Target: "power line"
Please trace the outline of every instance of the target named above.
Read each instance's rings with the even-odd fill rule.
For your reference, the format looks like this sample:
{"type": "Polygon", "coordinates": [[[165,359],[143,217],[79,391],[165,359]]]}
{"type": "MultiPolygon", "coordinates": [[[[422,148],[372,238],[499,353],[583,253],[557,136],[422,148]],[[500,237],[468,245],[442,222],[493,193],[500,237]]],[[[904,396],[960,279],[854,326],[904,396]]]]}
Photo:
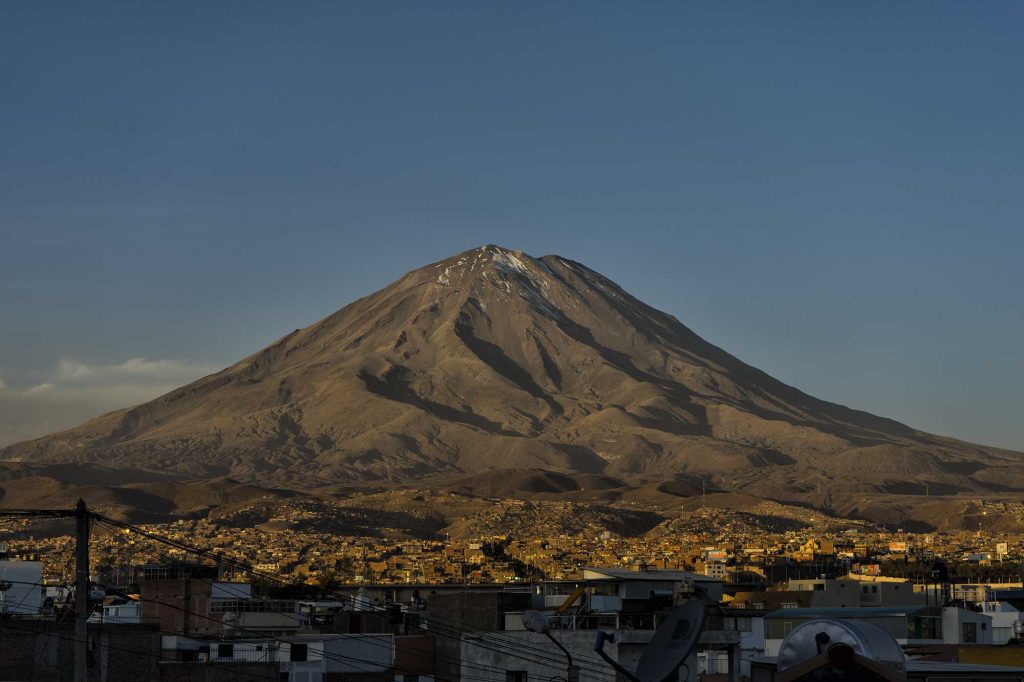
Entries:
{"type": "MultiPolygon", "coordinates": [[[[425,652],[406,652],[421,658],[441,659],[451,663],[489,673],[498,673],[502,675],[506,674],[506,669],[466,660],[461,658],[439,653],[429,654],[425,652]]],[[[347,636],[359,638],[367,638],[367,643],[373,646],[386,646],[372,639],[373,635],[366,633],[339,633],[347,636]]],[[[377,611],[357,609],[353,607],[353,613],[368,613],[376,615],[391,615],[391,611],[377,611]]],[[[244,593],[230,588],[229,584],[221,583],[220,587],[232,592],[241,597],[246,597],[244,593]]],[[[297,622],[301,623],[302,619],[294,617],[284,611],[273,611],[291,618],[297,622]]],[[[325,628],[331,632],[335,631],[325,628]]],[[[430,629],[426,631],[433,633],[430,629]]]]}
{"type": "MultiPolygon", "coordinates": [[[[47,585],[44,583],[28,581],[7,581],[12,583],[28,585],[39,587],[54,587],[54,585],[47,585]]],[[[161,634],[178,635],[186,635],[187,637],[188,633],[165,630],[158,629],[157,632],[161,634]]],[[[114,624],[121,625],[132,625],[136,626],[145,627],[145,624],[139,623],[132,621],[131,622],[124,618],[124,622],[118,623],[115,622],[114,624]]],[[[118,595],[124,597],[128,601],[137,601],[130,598],[122,593],[118,595]]],[[[93,623],[96,624],[103,624],[103,622],[111,622],[111,620],[117,621],[122,619],[109,619],[105,621],[101,621],[100,623],[93,623]]],[[[25,631],[36,632],[36,631],[23,628],[15,628],[25,631]]],[[[37,632],[37,634],[41,634],[49,636],[53,633],[37,632]]],[[[275,677],[273,678],[263,676],[262,679],[271,679],[276,680],[279,679],[275,677]]],[[[79,640],[71,637],[68,641],[78,642],[79,640]]],[[[56,585],[55,587],[67,588],[67,586],[63,585],[56,585]]],[[[134,650],[130,650],[124,649],[133,653],[145,653],[143,652],[135,652],[134,650]]],[[[160,659],[163,660],[170,660],[174,661],[176,659],[160,659]]],[[[0,625],[0,628],[7,626],[5,625],[0,625]]],[[[216,664],[219,665],[229,665],[227,664],[216,664]]],[[[34,621],[37,622],[46,622],[44,621],[34,621]]],[[[58,625],[61,621],[57,621],[58,625]]],[[[171,606],[173,609],[173,605],[166,605],[171,606]]],[[[66,637],[61,639],[67,639],[66,637]]],[[[159,655],[157,658],[161,658],[159,655]]],[[[89,611],[91,612],[93,609],[89,611]]]]}
{"type": "MultiPolygon", "coordinates": [[[[287,644],[293,644],[289,640],[240,626],[198,613],[170,603],[151,599],[139,599],[138,601],[153,603],[180,611],[183,613],[207,620],[253,636],[254,639],[269,640],[287,644]]],[[[373,666],[395,669],[393,658],[386,666],[380,662],[332,652],[323,651],[321,654],[323,658],[336,662],[349,664],[360,672],[372,673],[377,671],[365,669],[359,663],[373,666]]],[[[459,675],[466,679],[490,682],[492,678],[466,675],[459,675]]],[[[352,636],[345,633],[333,633],[343,637],[362,638],[358,636],[352,636]]],[[[381,644],[394,655],[395,647],[381,644]]],[[[195,638],[194,634],[178,632],[179,635],[195,638]]],[[[493,669],[504,675],[505,669],[493,669]]],[[[389,633],[379,633],[385,636],[389,633]]]]}
{"type": "MultiPolygon", "coordinates": [[[[445,624],[441,618],[432,618],[428,621],[434,629],[429,631],[437,632],[452,639],[511,657],[516,658],[545,667],[560,669],[564,668],[564,661],[531,648],[526,644],[503,639],[496,641],[476,633],[470,635],[476,642],[463,637],[470,632],[445,624]],[[434,624],[435,619],[438,625],[434,624]]],[[[283,585],[288,584],[276,576],[255,570],[250,564],[234,559],[147,531],[131,524],[95,514],[99,521],[136,533],[151,540],[239,569],[272,582],[283,585]]],[[[581,670],[585,670],[593,675],[613,677],[614,673],[605,669],[578,666],[581,670]]]]}
{"type": "MultiPolygon", "coordinates": [[[[257,638],[274,640],[279,642],[288,643],[288,641],[264,633],[239,626],[189,610],[174,604],[152,599],[141,598],[136,601],[153,603],[180,611],[186,614],[201,618],[252,635],[257,638]]],[[[334,660],[338,662],[352,662],[353,667],[360,667],[355,663],[363,663],[380,667],[380,662],[339,654],[324,652],[322,655],[329,660],[334,660]]],[[[369,634],[349,633],[341,633],[335,632],[334,634],[349,638],[366,640],[366,642],[386,649],[394,654],[395,648],[368,638],[374,636],[369,634]]],[[[460,677],[471,680],[478,680],[484,682],[490,682],[493,678],[468,675],[460,672],[460,677]]],[[[506,670],[502,668],[487,667],[481,669],[485,672],[505,674],[506,670]]],[[[459,663],[464,663],[461,659],[450,658],[450,660],[459,663]]],[[[362,672],[374,672],[363,669],[362,672]]],[[[384,636],[390,633],[379,633],[384,636]]],[[[390,667],[394,668],[393,660],[390,667]]],[[[196,636],[182,633],[186,636],[196,636]]],[[[420,654],[421,658],[427,654],[420,654]]],[[[297,618],[295,622],[300,622],[297,618]]]]}
{"type": "MultiPolygon", "coordinates": [[[[528,643],[504,639],[488,639],[473,631],[443,626],[435,627],[429,618],[427,631],[506,656],[523,660],[540,666],[562,670],[565,665],[564,660],[533,648],[528,643]]],[[[473,663],[463,659],[439,654],[439,656],[451,662],[491,672],[499,671],[503,674],[505,669],[473,663]]],[[[369,606],[360,610],[353,605],[353,611],[378,615],[391,615],[390,611],[385,607],[369,606]]],[[[614,676],[614,672],[585,666],[576,666],[581,670],[589,673],[593,676],[614,676]]],[[[246,596],[241,593],[234,591],[238,596],[246,596]]]]}
{"type": "MultiPolygon", "coordinates": [[[[84,643],[88,645],[88,639],[82,640],[73,636],[65,636],[57,632],[40,631],[28,628],[20,628],[11,624],[11,621],[5,621],[0,627],[0,629],[11,629],[32,634],[38,636],[53,638],[78,644],[84,643]]],[[[99,645],[112,650],[125,652],[134,656],[140,656],[157,660],[157,662],[183,663],[180,661],[165,657],[161,654],[145,650],[135,649],[107,644],[99,645]]],[[[280,682],[280,676],[271,677],[264,675],[258,675],[250,671],[241,673],[254,680],[270,680],[274,682],[280,682]]],[[[166,631],[154,630],[154,632],[163,635],[166,631]]],[[[216,663],[218,666],[222,665],[226,667],[233,664],[216,663]]],[[[175,634],[172,630],[165,634],[175,634]]]]}
{"type": "MultiPolygon", "coordinates": [[[[527,661],[541,666],[562,670],[565,666],[565,661],[561,658],[543,651],[532,648],[531,644],[512,639],[498,638],[490,638],[479,632],[446,625],[435,626],[432,619],[428,619],[429,632],[435,632],[452,639],[493,652],[527,661]]],[[[615,673],[606,669],[574,664],[574,666],[595,676],[614,677],[615,673]]],[[[581,656],[581,660],[588,660],[586,656],[581,656]]]]}
{"type": "MultiPolygon", "coordinates": [[[[497,640],[487,639],[472,631],[444,626],[435,627],[431,619],[428,619],[428,632],[435,633],[464,643],[507,656],[520,659],[540,666],[562,670],[566,664],[563,660],[532,648],[527,643],[502,639],[497,640]]],[[[478,665],[460,658],[440,655],[451,662],[504,673],[504,669],[487,666],[482,668],[478,665]]],[[[353,605],[353,611],[378,615],[390,615],[390,611],[385,607],[372,607],[358,609],[353,605]]],[[[613,672],[579,665],[580,670],[588,672],[595,676],[614,676],[613,672]]]]}

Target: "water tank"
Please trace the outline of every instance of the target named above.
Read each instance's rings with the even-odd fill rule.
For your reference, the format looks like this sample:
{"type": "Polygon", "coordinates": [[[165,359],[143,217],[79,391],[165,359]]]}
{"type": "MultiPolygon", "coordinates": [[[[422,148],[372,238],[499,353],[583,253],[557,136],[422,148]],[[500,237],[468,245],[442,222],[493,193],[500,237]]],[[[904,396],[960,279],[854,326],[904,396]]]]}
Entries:
{"type": "Polygon", "coordinates": [[[826,618],[808,621],[794,628],[782,642],[777,661],[777,670],[781,672],[801,664],[837,645],[847,645],[858,655],[874,660],[900,674],[905,674],[906,658],[900,646],[892,636],[879,626],[864,622],[826,618]]]}

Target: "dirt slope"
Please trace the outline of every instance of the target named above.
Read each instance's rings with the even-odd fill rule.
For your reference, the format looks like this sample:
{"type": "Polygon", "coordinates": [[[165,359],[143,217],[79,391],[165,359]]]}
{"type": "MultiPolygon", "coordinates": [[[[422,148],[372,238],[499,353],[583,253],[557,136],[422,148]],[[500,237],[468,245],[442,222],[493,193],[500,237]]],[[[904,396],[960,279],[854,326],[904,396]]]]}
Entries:
{"type": "Polygon", "coordinates": [[[1024,480],[1023,455],[922,433],[897,422],[813,398],[744,363],[706,341],[672,317],[647,306],[586,266],[558,256],[539,257],[488,245],[413,271],[385,288],[223,370],[145,404],[105,415],[73,429],[0,449],[0,459],[66,466],[89,464],[103,471],[132,471],[140,482],[169,475],[188,479],[227,477],[243,483],[309,489],[356,481],[401,485],[425,479],[472,482],[502,491],[521,485],[523,494],[568,492],[591,484],[600,489],[673,481],[781,500],[833,493],[959,494],[1018,490],[1024,480]],[[493,479],[495,470],[512,470],[507,482],[493,479]]]}

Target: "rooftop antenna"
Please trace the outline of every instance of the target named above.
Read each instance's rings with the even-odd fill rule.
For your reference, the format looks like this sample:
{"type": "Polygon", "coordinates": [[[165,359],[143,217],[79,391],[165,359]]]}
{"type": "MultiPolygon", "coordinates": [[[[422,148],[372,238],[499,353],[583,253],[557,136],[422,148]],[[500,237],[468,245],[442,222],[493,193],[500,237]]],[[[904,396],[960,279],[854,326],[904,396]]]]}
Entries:
{"type": "Polygon", "coordinates": [[[606,642],[615,643],[614,633],[599,631],[593,648],[605,661],[631,682],[665,682],[677,678],[679,669],[695,649],[704,625],[706,606],[701,598],[693,598],[671,612],[658,628],[644,650],[638,663],[635,674],[626,669],[604,652],[603,647],[606,642]]]}

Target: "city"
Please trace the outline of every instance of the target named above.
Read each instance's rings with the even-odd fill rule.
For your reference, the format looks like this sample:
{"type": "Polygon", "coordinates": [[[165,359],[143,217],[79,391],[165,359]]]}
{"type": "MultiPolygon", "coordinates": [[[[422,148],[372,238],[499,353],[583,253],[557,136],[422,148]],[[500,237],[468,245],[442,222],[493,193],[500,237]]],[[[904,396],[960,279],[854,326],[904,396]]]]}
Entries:
{"type": "MultiPolygon", "coordinates": [[[[1021,581],[1024,538],[976,531],[956,534],[913,534],[855,522],[821,533],[805,528],[770,530],[751,522],[759,517],[706,508],[648,534],[629,537],[609,532],[564,532],[565,515],[579,505],[506,500],[502,508],[540,507],[550,526],[535,525],[529,535],[491,534],[456,539],[334,535],[315,522],[324,508],[303,500],[278,509],[268,528],[223,526],[206,519],[136,526],[98,516],[90,526],[89,660],[106,660],[105,679],[259,679],[279,675],[290,680],[372,679],[507,680],[509,675],[555,677],[564,666],[561,650],[524,626],[523,613],[542,608],[550,628],[576,662],[567,674],[576,680],[612,678],[617,672],[591,654],[596,632],[612,633],[619,642],[612,654],[618,664],[634,668],[646,642],[676,604],[697,594],[718,609],[705,616],[702,638],[686,668],[706,680],[751,679],[778,654],[789,627],[839,610],[845,619],[884,624],[910,656],[909,669],[985,680],[988,664],[1024,665],[1024,649],[1011,646],[1024,632],[1024,585],[1021,581]]],[[[74,606],[75,538],[55,533],[55,521],[7,518],[2,521],[0,627],[6,642],[23,642],[4,664],[8,674],[44,675],[69,654],[41,628],[63,621],[74,606]]],[[[508,517],[498,514],[491,520],[505,526],[508,517]]]]}
{"type": "Polygon", "coordinates": [[[1024,682],[1024,191],[1023,5],[1018,1],[549,3],[174,0],[170,3],[3,0],[0,20],[0,682],[1024,682]]]}

